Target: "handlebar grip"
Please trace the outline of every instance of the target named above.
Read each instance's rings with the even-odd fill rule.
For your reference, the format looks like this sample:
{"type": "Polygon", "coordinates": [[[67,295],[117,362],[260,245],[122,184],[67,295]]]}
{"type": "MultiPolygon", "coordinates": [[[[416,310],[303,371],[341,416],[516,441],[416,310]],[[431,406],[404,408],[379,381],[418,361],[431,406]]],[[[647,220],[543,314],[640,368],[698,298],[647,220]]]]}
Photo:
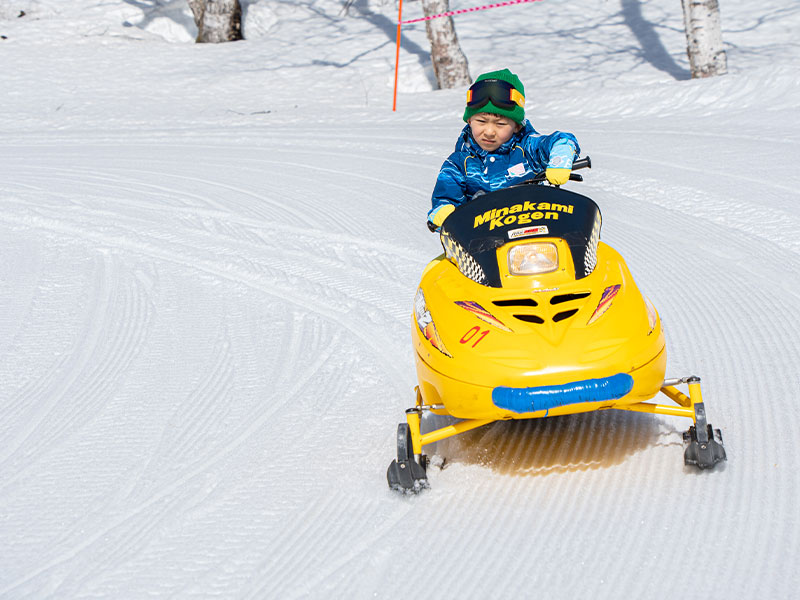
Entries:
{"type": "Polygon", "coordinates": [[[591,160],[590,156],[585,156],[574,161],[572,167],[573,171],[578,169],[587,168],[591,168],[591,160]]]}
{"type": "MultiPolygon", "coordinates": [[[[591,168],[591,158],[587,155],[574,161],[572,165],[572,171],[585,168],[591,168]]],[[[532,178],[521,183],[523,184],[534,184],[544,181],[546,178],[545,172],[538,173],[532,178]]],[[[574,172],[570,174],[570,180],[579,182],[583,181],[583,176],[574,172]]],[[[427,222],[428,229],[432,232],[436,232],[436,226],[428,220],[427,222]]]]}

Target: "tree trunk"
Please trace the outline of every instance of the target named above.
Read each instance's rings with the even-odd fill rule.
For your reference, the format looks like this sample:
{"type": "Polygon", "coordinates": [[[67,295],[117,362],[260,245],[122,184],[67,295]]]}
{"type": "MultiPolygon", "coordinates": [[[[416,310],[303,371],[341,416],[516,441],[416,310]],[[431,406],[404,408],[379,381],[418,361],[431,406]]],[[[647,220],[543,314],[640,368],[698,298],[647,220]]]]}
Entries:
{"type": "Polygon", "coordinates": [[[217,43],[235,41],[243,39],[241,31],[241,7],[238,0],[188,0],[198,31],[196,43],[217,43]]]}
{"type": "Polygon", "coordinates": [[[727,70],[727,59],[722,40],[721,25],[718,0],[681,0],[682,2],[687,43],[687,52],[690,64],[692,78],[701,78],[725,74],[727,70]]]}
{"type": "MultiPolygon", "coordinates": [[[[451,16],[426,21],[426,27],[427,35],[431,45],[431,58],[439,89],[448,89],[471,84],[472,80],[470,76],[466,58],[460,47],[451,16]]],[[[422,5],[425,16],[429,16],[449,12],[449,0],[422,0],[422,5]]]]}

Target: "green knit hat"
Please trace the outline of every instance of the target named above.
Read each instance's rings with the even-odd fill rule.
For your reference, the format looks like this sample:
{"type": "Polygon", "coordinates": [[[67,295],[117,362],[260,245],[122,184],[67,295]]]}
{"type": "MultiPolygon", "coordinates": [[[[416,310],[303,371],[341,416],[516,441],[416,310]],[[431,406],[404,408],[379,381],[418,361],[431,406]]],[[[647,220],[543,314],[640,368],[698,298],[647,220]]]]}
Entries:
{"type": "MultiPolygon", "coordinates": [[[[506,116],[516,122],[521,124],[525,119],[523,106],[516,105],[513,109],[507,109],[499,108],[490,101],[486,105],[479,107],[466,107],[463,117],[463,121],[467,122],[474,115],[482,112],[506,116]]],[[[519,78],[507,68],[502,70],[485,73],[481,75],[476,79],[476,83],[488,79],[496,79],[504,81],[510,84],[524,97],[525,92],[524,87],[519,78]]]]}

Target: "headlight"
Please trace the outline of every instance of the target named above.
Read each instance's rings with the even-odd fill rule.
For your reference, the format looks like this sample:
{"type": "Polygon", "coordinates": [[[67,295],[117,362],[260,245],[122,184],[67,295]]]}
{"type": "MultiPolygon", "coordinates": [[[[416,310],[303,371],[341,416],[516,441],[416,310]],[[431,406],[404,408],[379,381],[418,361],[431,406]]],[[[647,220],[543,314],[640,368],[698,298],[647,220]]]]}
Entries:
{"type": "Polygon", "coordinates": [[[656,310],[654,306],[650,300],[646,297],[644,297],[648,318],[649,327],[648,336],[654,330],[657,324],[658,320],[658,315],[656,310]]]}
{"type": "Polygon", "coordinates": [[[432,321],[431,315],[427,309],[424,295],[421,288],[419,288],[415,296],[414,305],[415,316],[418,326],[422,332],[429,325],[432,321]]]}
{"type": "Polygon", "coordinates": [[[511,248],[508,254],[508,266],[510,274],[515,275],[530,275],[548,273],[557,270],[559,265],[557,248],[554,243],[544,242],[538,242],[515,246],[511,248]]]}

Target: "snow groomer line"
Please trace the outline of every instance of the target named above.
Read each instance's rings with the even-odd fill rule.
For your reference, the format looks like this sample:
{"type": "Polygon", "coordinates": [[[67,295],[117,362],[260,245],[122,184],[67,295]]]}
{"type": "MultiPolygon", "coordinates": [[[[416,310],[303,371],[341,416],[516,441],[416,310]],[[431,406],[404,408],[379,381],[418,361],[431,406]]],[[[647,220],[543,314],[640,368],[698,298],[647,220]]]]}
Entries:
{"type": "MultiPolygon", "coordinates": [[[[612,409],[684,417],[694,422],[684,434],[684,463],[705,470],[726,459],[721,433],[708,424],[698,376],[665,379],[667,361],[665,339],[657,310],[637,287],[621,255],[600,240],[601,212],[591,198],[553,186],[542,185],[542,173],[525,183],[483,195],[457,208],[442,224],[440,234],[445,252],[426,266],[415,298],[412,324],[418,382],[415,405],[406,411],[406,420],[397,428],[397,456],[386,471],[390,488],[415,493],[428,486],[425,446],[499,420],[534,419],[612,409]],[[421,423],[425,413],[455,417],[452,424],[423,434],[421,423]],[[661,393],[674,403],[670,404],[646,402],[661,393]]],[[[592,166],[588,157],[575,161],[573,170],[592,166]]],[[[573,172],[569,179],[582,182],[582,176],[573,172]]]]}

